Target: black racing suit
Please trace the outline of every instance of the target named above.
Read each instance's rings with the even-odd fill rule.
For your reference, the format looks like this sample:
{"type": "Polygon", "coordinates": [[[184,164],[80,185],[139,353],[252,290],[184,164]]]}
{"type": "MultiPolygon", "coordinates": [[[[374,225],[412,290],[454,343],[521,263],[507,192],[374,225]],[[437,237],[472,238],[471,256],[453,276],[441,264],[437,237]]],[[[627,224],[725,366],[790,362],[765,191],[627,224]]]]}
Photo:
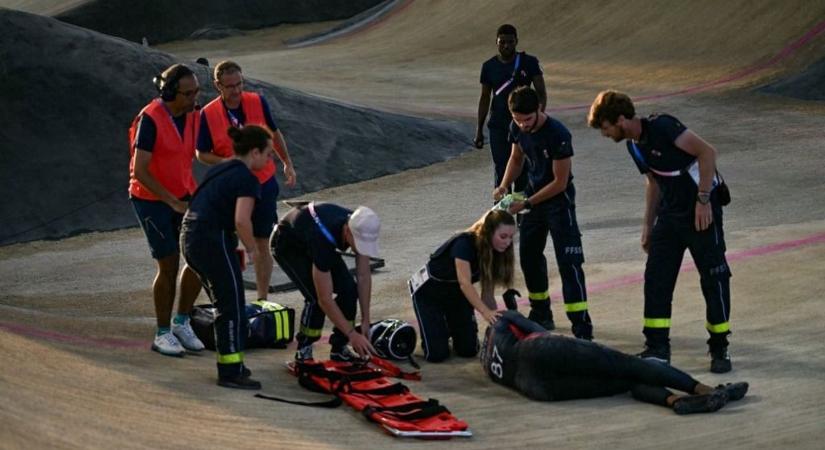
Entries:
{"type": "Polygon", "coordinates": [[[550,333],[515,311],[506,311],[495,324],[487,328],[481,354],[482,368],[494,382],[508,386],[535,400],[555,401],[609,396],[629,391],[639,400],[666,406],[666,398],[673,394],[664,387],[669,387],[692,394],[699,382],[687,374],[671,366],[641,359],[593,342],[550,333]]]}

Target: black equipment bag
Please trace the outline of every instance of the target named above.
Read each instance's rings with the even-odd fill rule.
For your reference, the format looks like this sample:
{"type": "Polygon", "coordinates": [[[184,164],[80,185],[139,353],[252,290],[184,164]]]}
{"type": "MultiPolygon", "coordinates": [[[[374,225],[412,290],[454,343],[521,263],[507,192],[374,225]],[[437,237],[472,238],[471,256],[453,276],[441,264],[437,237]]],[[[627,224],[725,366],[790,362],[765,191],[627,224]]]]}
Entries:
{"type": "MultiPolygon", "coordinates": [[[[295,329],[295,310],[270,301],[257,301],[246,305],[246,314],[249,322],[246,348],[284,348],[294,339],[295,329]]],[[[196,305],[193,309],[191,315],[191,325],[195,333],[208,350],[216,350],[214,330],[214,323],[217,316],[217,309],[211,305],[196,305]]]]}
{"type": "Polygon", "coordinates": [[[259,300],[246,305],[246,311],[249,322],[249,336],[246,344],[247,348],[285,348],[293,340],[295,333],[295,310],[271,301],[259,300]]]}
{"type": "Polygon", "coordinates": [[[717,192],[717,194],[720,205],[727,206],[731,201],[731,197],[729,188],[721,174],[717,171],[716,173],[719,180],[719,185],[715,189],[717,192]]]}

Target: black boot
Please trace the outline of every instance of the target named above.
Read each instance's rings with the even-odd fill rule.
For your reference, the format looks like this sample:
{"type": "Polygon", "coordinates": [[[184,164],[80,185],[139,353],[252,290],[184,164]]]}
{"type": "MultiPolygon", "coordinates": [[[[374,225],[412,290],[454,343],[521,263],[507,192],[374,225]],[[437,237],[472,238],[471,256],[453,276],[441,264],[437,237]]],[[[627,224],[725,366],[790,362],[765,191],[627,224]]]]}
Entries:
{"type": "Polygon", "coordinates": [[[711,358],[710,371],[714,373],[726,373],[732,371],[732,365],[730,355],[728,351],[728,341],[727,336],[730,332],[725,332],[723,333],[710,333],[710,337],[707,342],[711,358]]]}
{"type": "Polygon", "coordinates": [[[593,340],[593,327],[591,323],[579,323],[572,326],[572,333],[576,338],[591,341],[593,340]]]}
{"type": "Polygon", "coordinates": [[[249,376],[237,375],[239,376],[225,377],[219,377],[217,383],[219,386],[236,389],[251,390],[261,390],[261,383],[248,377],[249,376]]]}
{"type": "Polygon", "coordinates": [[[531,310],[528,316],[528,319],[538,324],[550,332],[555,329],[552,312],[550,308],[549,301],[543,301],[537,305],[538,302],[531,302],[531,310]]]}
{"type": "Polygon", "coordinates": [[[665,364],[670,364],[671,354],[669,344],[657,344],[659,345],[646,344],[645,349],[640,353],[636,355],[640,358],[665,364]]]}
{"type": "Polygon", "coordinates": [[[732,371],[732,365],[729,353],[727,347],[721,347],[723,348],[711,349],[710,352],[711,358],[710,371],[714,373],[726,373],[732,371]]]}

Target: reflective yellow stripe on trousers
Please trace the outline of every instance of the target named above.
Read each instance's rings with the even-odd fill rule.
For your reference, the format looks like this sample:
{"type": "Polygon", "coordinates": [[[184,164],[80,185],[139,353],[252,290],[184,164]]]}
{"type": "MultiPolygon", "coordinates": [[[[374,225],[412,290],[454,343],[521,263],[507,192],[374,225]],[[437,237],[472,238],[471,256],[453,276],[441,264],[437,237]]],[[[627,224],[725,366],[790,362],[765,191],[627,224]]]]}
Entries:
{"type": "Polygon", "coordinates": [[[715,324],[706,323],[706,329],[711,332],[714,333],[720,333],[729,332],[730,328],[729,322],[724,322],[720,324],[715,324]]]}
{"type": "Polygon", "coordinates": [[[550,300],[549,291],[545,291],[543,292],[529,292],[528,297],[530,300],[537,301],[550,300]]]}
{"type": "Polygon", "coordinates": [[[238,352],[224,355],[218,354],[217,359],[219,364],[234,364],[243,362],[243,352],[238,352]]]}
{"type": "Polygon", "coordinates": [[[670,328],[671,324],[671,318],[644,318],[644,328],[670,328]]]}
{"type": "Polygon", "coordinates": [[[588,309],[586,300],[581,302],[571,303],[565,303],[565,311],[568,313],[585,311],[588,309]]]}

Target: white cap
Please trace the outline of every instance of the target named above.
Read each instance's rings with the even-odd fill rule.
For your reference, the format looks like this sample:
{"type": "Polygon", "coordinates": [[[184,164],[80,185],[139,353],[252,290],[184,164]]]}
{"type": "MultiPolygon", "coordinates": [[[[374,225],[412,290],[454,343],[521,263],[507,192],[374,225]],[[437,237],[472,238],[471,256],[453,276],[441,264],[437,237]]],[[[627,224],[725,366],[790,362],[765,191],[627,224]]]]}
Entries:
{"type": "Polygon", "coordinates": [[[357,253],[371,257],[378,258],[379,253],[378,240],[380,229],[380,220],[373,210],[364,206],[359,206],[350,217],[348,223],[349,228],[354,238],[357,253]]]}

